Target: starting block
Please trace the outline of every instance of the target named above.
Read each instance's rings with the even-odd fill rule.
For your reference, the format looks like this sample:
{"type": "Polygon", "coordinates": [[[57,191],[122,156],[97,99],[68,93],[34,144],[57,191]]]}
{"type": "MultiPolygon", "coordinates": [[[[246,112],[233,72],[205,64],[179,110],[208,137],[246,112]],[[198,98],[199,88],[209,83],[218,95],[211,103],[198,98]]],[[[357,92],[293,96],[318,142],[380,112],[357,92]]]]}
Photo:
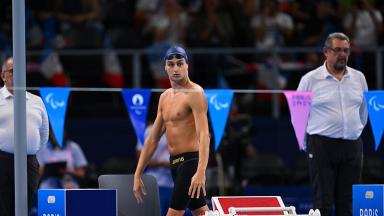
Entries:
{"type": "MultiPolygon", "coordinates": [[[[295,206],[286,207],[283,202],[280,196],[225,196],[227,197],[222,196],[218,197],[212,197],[212,204],[213,212],[208,212],[204,215],[221,216],[253,215],[266,216],[270,215],[277,216],[281,215],[294,216],[300,216],[296,214],[295,206]]],[[[305,216],[321,216],[319,210],[315,210],[311,209],[308,214],[305,214],[305,216]]]]}
{"type": "MultiPolygon", "coordinates": [[[[217,210],[221,214],[230,214],[230,208],[238,208],[259,207],[257,208],[266,207],[285,207],[283,202],[280,196],[229,196],[225,197],[224,196],[220,197],[212,197],[212,207],[214,211],[217,210]]],[[[247,212],[247,214],[252,215],[284,215],[284,211],[280,210],[281,211],[268,211],[264,212],[260,211],[251,212],[247,212]]],[[[237,211],[240,212],[242,211],[237,211]]]]}

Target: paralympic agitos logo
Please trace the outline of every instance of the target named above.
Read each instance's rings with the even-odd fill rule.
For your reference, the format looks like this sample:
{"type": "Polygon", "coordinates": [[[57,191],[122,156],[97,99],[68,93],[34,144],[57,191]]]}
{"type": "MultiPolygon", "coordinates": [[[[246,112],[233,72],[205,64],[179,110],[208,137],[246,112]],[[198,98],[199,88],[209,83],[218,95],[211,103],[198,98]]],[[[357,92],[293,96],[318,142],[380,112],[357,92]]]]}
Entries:
{"type": "Polygon", "coordinates": [[[65,103],[65,101],[59,101],[54,99],[54,93],[50,93],[45,97],[45,101],[53,108],[51,109],[55,109],[59,108],[64,107],[65,103]]]}
{"type": "Polygon", "coordinates": [[[379,111],[383,109],[384,109],[384,104],[381,104],[381,103],[377,101],[377,96],[374,96],[369,99],[369,104],[375,111],[379,111]]]}
{"type": "Polygon", "coordinates": [[[229,103],[227,102],[224,103],[220,102],[217,94],[214,95],[210,98],[209,103],[213,105],[215,109],[219,111],[219,110],[228,108],[229,107],[229,103]]]}

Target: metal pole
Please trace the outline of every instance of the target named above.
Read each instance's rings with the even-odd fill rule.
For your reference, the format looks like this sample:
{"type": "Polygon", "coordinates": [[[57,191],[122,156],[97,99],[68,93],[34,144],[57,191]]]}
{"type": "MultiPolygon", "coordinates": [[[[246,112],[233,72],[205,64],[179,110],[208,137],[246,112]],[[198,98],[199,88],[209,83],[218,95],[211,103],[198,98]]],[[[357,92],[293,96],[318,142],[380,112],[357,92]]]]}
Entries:
{"type": "Polygon", "coordinates": [[[27,174],[26,137],[26,77],[25,73],[26,69],[25,33],[25,4],[24,0],[12,0],[13,40],[13,48],[14,70],[13,78],[14,84],[14,140],[15,150],[14,155],[15,187],[15,216],[28,216],[27,191],[27,174]]]}
{"type": "Polygon", "coordinates": [[[376,89],[381,90],[383,89],[383,74],[382,76],[383,70],[382,56],[383,49],[376,49],[376,89]]]}
{"type": "Polygon", "coordinates": [[[134,54],[133,55],[133,88],[140,88],[141,86],[141,69],[140,54],[136,54],[138,53],[134,54]]]}
{"type": "MultiPolygon", "coordinates": [[[[279,74],[278,61],[278,55],[276,46],[273,50],[272,71],[273,88],[276,89],[280,89],[280,87],[278,81],[279,74]]],[[[280,95],[278,94],[272,94],[272,114],[275,119],[279,118],[280,114],[280,108],[279,99],[280,95]]]]}

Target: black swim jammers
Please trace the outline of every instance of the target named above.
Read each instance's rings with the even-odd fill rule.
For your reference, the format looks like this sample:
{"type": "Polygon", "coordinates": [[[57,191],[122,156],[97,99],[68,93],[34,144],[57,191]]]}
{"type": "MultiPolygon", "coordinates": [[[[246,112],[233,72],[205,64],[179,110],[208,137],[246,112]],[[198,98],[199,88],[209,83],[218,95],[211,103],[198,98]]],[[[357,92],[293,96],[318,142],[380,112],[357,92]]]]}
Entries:
{"type": "Polygon", "coordinates": [[[206,205],[205,197],[201,189],[199,199],[195,195],[193,199],[188,195],[188,191],[191,183],[191,179],[195,173],[197,169],[199,156],[198,152],[187,152],[174,156],[170,156],[170,164],[172,176],[174,182],[174,186],[170,208],[177,210],[184,210],[188,208],[192,211],[202,207],[206,205]]]}

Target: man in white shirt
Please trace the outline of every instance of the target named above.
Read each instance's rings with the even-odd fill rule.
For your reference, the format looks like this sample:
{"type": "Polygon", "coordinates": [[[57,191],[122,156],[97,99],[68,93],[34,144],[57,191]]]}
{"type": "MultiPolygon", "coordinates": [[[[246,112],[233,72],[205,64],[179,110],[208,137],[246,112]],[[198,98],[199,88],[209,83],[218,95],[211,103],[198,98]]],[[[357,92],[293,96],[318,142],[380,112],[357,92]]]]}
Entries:
{"type": "MultiPolygon", "coordinates": [[[[0,90],[0,175],[0,216],[15,216],[15,200],[14,196],[15,192],[14,187],[14,152],[15,148],[14,141],[14,115],[13,76],[13,58],[8,58],[2,66],[1,78],[5,85],[0,90]]],[[[37,189],[40,177],[39,172],[39,164],[36,158],[36,152],[47,142],[49,134],[49,128],[47,112],[41,98],[28,92],[26,94],[27,140],[27,164],[28,196],[28,204],[30,209],[34,193],[37,189]]]]}
{"type": "Polygon", "coordinates": [[[298,91],[311,91],[314,95],[306,131],[308,135],[307,138],[307,151],[309,163],[309,168],[314,208],[319,209],[322,216],[331,216],[334,202],[335,210],[337,216],[352,216],[352,185],[357,184],[361,181],[363,158],[363,143],[360,137],[363,130],[367,122],[368,115],[364,97],[364,92],[368,90],[367,84],[363,73],[359,71],[347,66],[348,59],[350,52],[350,40],[345,34],[338,32],[329,35],[326,40],[324,45],[323,52],[326,58],[325,63],[321,66],[303,76],[298,87],[298,91]]]}

